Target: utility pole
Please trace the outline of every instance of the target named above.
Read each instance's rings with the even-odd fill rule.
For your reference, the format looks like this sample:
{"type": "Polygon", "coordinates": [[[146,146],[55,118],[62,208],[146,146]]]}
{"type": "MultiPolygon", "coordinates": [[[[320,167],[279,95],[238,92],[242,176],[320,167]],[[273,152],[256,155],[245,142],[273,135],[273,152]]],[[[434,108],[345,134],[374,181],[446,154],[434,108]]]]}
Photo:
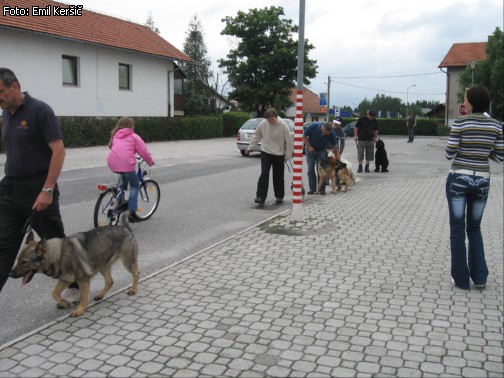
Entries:
{"type": "Polygon", "coordinates": [[[298,61],[296,103],[296,114],[295,119],[294,142],[293,173],[293,203],[292,220],[298,222],[303,221],[302,200],[302,178],[303,152],[303,108],[304,64],[304,35],[305,13],[305,0],[300,0],[299,13],[298,51],[298,61]]]}
{"type": "Polygon", "coordinates": [[[328,83],[327,81],[328,86],[327,93],[328,93],[327,98],[327,107],[326,122],[329,122],[330,106],[330,87],[331,79],[329,75],[328,77],[328,83]]]}
{"type": "Polygon", "coordinates": [[[471,84],[474,85],[474,74],[476,66],[476,64],[475,60],[472,60],[470,66],[471,64],[471,71],[472,75],[471,76],[472,80],[471,84]]]}

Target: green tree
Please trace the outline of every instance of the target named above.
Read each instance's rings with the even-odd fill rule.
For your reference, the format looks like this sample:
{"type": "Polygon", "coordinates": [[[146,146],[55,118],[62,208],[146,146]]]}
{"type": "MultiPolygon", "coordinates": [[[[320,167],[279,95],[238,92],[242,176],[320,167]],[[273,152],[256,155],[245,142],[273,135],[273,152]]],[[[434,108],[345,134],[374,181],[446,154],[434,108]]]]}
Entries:
{"type": "MultiPolygon", "coordinates": [[[[219,60],[219,66],[224,69],[232,89],[230,96],[238,101],[242,109],[256,112],[257,116],[262,116],[267,108],[275,103],[275,97],[282,108],[287,108],[292,104],[289,98],[291,90],[296,87],[297,71],[298,41],[292,38],[298,31],[298,26],[292,25],[292,20],[279,18],[284,15],[283,8],[272,6],[270,8],[252,9],[247,13],[239,11],[235,17],[226,17],[222,20],[226,25],[221,34],[236,37],[237,41],[236,47],[229,52],[226,58],[219,60]]],[[[308,79],[316,77],[317,69],[316,61],[308,58],[309,51],[315,47],[305,40],[304,52],[304,84],[310,84],[308,79]]]]}
{"type": "MultiPolygon", "coordinates": [[[[497,27],[494,33],[488,37],[488,42],[486,46],[486,51],[487,59],[485,60],[476,62],[476,67],[474,71],[474,83],[485,85],[489,90],[492,98],[491,109],[492,117],[500,120],[504,120],[504,35],[501,29],[497,27]]],[[[459,77],[459,85],[458,100],[462,102],[466,88],[470,86],[472,82],[472,69],[469,63],[459,77]]]]}
{"type": "Polygon", "coordinates": [[[414,103],[417,105],[421,108],[433,109],[434,108],[439,105],[439,101],[431,100],[432,101],[422,100],[418,100],[414,103]]]}
{"type": "Polygon", "coordinates": [[[211,62],[208,56],[206,44],[204,40],[204,34],[202,26],[196,15],[194,15],[189,24],[189,28],[186,32],[186,38],[183,47],[184,53],[190,57],[196,64],[181,64],[187,79],[184,88],[184,113],[188,115],[200,115],[213,113],[215,104],[213,87],[210,84],[213,73],[211,69],[211,62]]]}
{"type": "Polygon", "coordinates": [[[145,23],[146,27],[147,26],[153,31],[158,34],[160,34],[160,30],[155,26],[155,23],[153,17],[152,12],[149,11],[147,19],[145,23]]]}
{"type": "Polygon", "coordinates": [[[384,94],[377,94],[371,101],[366,98],[359,104],[358,108],[360,115],[365,115],[370,108],[382,113],[380,115],[385,118],[390,111],[391,116],[395,117],[399,114],[405,114],[406,110],[406,106],[402,103],[401,99],[389,96],[385,96],[384,94]]]}

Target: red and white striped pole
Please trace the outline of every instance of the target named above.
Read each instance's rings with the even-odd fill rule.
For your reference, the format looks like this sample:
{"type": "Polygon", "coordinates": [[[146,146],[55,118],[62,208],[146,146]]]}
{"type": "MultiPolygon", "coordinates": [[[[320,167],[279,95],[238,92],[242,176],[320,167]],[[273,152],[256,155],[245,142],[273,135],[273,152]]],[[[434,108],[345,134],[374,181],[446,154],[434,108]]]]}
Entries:
{"type": "Polygon", "coordinates": [[[292,220],[298,222],[303,221],[302,202],[302,189],[303,139],[303,116],[304,62],[304,35],[305,13],[305,0],[300,0],[299,17],[298,50],[298,64],[297,81],[296,104],[295,129],[294,134],[294,147],[293,170],[293,203],[292,220]]]}
{"type": "Polygon", "coordinates": [[[303,217],[302,210],[302,176],[303,154],[303,90],[297,90],[296,95],[296,113],[295,118],[294,141],[293,173],[293,208],[292,217],[294,221],[302,221],[303,217]]]}

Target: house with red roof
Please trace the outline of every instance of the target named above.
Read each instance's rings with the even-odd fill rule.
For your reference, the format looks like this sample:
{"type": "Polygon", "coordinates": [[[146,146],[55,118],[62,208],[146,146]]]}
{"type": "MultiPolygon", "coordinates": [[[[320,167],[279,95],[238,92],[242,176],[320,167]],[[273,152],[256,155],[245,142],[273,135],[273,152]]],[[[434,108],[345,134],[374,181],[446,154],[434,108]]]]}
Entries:
{"type": "MultiPolygon", "coordinates": [[[[320,97],[315,93],[307,87],[303,87],[303,107],[302,111],[303,115],[303,122],[321,121],[325,120],[327,113],[321,111],[320,101],[320,97]]],[[[293,88],[291,91],[290,100],[294,105],[287,109],[286,114],[287,118],[294,119],[296,115],[296,98],[297,88],[293,88]]]]}
{"type": "Polygon", "coordinates": [[[169,116],[182,115],[181,95],[183,76],[176,63],[193,62],[190,58],[156,33],[147,26],[87,10],[82,6],[47,0],[1,0],[0,5],[0,49],[2,53],[0,65],[11,69],[15,72],[20,82],[22,90],[48,103],[58,116],[169,116]]]}
{"type": "Polygon", "coordinates": [[[474,69],[477,70],[478,62],[487,59],[485,48],[487,43],[485,42],[477,42],[473,43],[454,43],[438,67],[446,74],[446,104],[445,117],[447,125],[451,125],[456,118],[460,116],[459,109],[461,103],[458,99],[457,95],[459,91],[459,76],[461,72],[465,70],[466,66],[473,63],[474,69]]]}

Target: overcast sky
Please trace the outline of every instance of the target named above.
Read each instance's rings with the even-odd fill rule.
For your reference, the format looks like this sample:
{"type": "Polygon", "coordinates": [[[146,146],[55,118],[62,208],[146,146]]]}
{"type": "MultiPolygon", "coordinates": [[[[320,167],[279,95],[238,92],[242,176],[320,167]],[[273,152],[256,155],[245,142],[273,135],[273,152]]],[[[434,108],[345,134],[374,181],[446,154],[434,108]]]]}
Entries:
{"type": "MultiPolygon", "coordinates": [[[[503,30],[503,0],[348,0],[305,0],[305,36],[315,47],[309,57],[316,60],[319,67],[317,76],[308,87],[316,93],[327,92],[328,77],[331,77],[331,105],[356,107],[364,98],[372,99],[377,93],[400,98],[404,101],[428,100],[445,101],[445,74],[440,71],[438,66],[453,43],[474,42],[486,42],[497,26],[503,30]],[[390,76],[381,79],[375,76],[390,76]]],[[[156,0],[62,0],[68,3],[82,5],[87,9],[126,19],[144,24],[150,12],[164,39],[182,51],[189,24],[194,14],[200,19],[209,56],[214,65],[214,71],[218,71],[217,59],[225,57],[232,47],[229,37],[220,34],[224,27],[223,18],[227,16],[235,17],[238,11],[275,6],[283,7],[286,17],[298,25],[300,0],[198,0],[178,1],[156,0]]]]}

